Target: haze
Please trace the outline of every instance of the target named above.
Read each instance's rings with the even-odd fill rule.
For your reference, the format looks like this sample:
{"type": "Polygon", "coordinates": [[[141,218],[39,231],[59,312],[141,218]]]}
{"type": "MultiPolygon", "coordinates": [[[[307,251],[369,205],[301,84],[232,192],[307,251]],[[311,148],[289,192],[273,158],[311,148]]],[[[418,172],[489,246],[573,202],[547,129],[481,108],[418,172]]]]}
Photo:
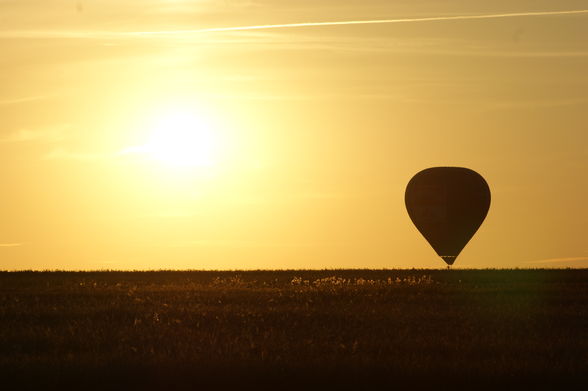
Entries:
{"type": "Polygon", "coordinates": [[[457,260],[455,267],[588,267],[588,134],[586,115],[588,108],[588,14],[585,1],[442,1],[326,0],[129,1],[0,0],[0,269],[232,269],[441,267],[445,266],[410,222],[404,206],[404,188],[414,173],[431,166],[462,166],[476,170],[489,182],[493,203],[485,222],[457,260]],[[405,22],[333,24],[327,22],[385,20],[416,19],[405,22]]]}

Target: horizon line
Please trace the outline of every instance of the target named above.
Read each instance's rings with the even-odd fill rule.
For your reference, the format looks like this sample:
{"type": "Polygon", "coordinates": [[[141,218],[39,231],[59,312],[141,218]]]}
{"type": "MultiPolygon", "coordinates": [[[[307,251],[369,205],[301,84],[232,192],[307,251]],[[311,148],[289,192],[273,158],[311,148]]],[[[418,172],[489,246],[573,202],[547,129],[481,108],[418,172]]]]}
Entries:
{"type": "Polygon", "coordinates": [[[269,268],[243,268],[237,269],[233,268],[221,269],[198,269],[194,268],[174,269],[167,269],[163,268],[157,269],[141,269],[131,268],[127,269],[119,268],[106,268],[73,269],[47,268],[0,269],[0,273],[20,273],[24,272],[43,273],[81,273],[104,272],[137,272],[141,273],[160,272],[211,272],[215,273],[240,272],[296,272],[300,271],[319,272],[362,271],[386,272],[403,271],[412,271],[416,272],[421,271],[466,271],[532,271],[555,270],[588,270],[587,266],[579,267],[562,266],[556,267],[531,267],[523,266],[501,267],[467,267],[453,266],[448,270],[446,266],[432,267],[413,267],[408,266],[404,267],[376,268],[340,268],[336,267],[330,268],[277,268],[273,269],[269,268]]]}

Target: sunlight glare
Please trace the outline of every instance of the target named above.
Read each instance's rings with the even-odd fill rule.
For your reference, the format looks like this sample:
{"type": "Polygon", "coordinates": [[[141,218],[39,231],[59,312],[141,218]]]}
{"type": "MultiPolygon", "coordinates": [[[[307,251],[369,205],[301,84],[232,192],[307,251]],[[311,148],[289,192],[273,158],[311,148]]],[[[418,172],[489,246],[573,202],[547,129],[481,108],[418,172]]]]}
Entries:
{"type": "Polygon", "coordinates": [[[196,168],[213,167],[218,163],[220,156],[220,138],[217,130],[210,120],[203,116],[188,110],[173,110],[161,114],[154,119],[152,124],[149,138],[145,144],[127,150],[128,152],[139,153],[168,167],[185,168],[196,168]]]}

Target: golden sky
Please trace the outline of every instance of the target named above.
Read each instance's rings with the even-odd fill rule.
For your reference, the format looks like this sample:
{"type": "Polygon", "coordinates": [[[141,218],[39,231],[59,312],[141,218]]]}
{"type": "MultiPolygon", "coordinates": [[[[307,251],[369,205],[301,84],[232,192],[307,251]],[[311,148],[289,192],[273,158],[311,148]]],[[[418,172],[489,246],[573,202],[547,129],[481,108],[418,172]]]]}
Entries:
{"type": "Polygon", "coordinates": [[[414,227],[404,208],[404,190],[412,175],[430,166],[464,166],[479,172],[489,182],[493,199],[487,219],[457,260],[454,267],[588,267],[588,39],[588,5],[585,1],[357,0],[86,0],[0,0],[0,269],[196,269],[445,267],[443,263],[414,227]]]}

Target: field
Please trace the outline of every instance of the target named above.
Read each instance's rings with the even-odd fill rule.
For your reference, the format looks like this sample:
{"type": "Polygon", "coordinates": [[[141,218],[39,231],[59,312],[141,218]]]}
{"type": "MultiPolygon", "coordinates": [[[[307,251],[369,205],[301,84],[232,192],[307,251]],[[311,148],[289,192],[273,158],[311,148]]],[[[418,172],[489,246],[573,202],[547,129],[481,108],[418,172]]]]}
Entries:
{"type": "Polygon", "coordinates": [[[0,272],[0,374],[3,384],[19,384],[19,388],[150,389],[217,388],[250,385],[284,388],[334,387],[383,384],[392,387],[442,386],[477,388],[491,388],[521,383],[548,388],[588,381],[588,269],[578,270],[393,270],[253,271],[63,272],[0,272]]]}

